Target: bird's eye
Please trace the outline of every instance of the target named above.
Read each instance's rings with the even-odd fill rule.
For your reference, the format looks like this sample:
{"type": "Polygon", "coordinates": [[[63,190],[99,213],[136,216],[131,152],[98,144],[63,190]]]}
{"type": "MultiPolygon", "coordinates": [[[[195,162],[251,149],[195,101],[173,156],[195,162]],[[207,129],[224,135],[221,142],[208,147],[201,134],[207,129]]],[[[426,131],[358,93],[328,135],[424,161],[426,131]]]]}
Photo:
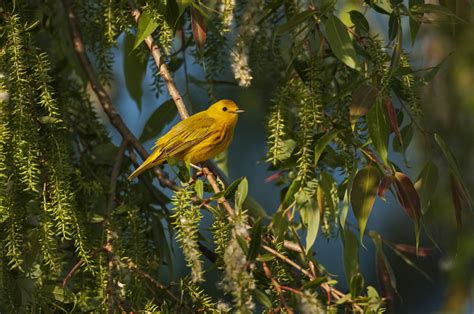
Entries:
{"type": "Polygon", "coordinates": [[[227,107],[223,107],[222,109],[224,112],[228,110],[228,108],[227,107]]]}

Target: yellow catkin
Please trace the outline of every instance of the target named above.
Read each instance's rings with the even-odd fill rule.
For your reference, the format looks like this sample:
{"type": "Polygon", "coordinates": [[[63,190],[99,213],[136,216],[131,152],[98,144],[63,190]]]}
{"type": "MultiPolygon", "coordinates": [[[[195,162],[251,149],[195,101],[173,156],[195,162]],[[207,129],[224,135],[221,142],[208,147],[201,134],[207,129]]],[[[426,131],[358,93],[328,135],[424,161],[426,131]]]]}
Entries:
{"type": "Polygon", "coordinates": [[[234,129],[238,119],[238,114],[242,112],[234,102],[230,100],[220,100],[212,105],[206,110],[195,114],[188,118],[179,122],[168,132],[156,141],[153,153],[127,178],[130,180],[141,174],[144,170],[151,168],[164,162],[171,157],[193,163],[202,162],[214,157],[225,150],[232,140],[234,129]]]}

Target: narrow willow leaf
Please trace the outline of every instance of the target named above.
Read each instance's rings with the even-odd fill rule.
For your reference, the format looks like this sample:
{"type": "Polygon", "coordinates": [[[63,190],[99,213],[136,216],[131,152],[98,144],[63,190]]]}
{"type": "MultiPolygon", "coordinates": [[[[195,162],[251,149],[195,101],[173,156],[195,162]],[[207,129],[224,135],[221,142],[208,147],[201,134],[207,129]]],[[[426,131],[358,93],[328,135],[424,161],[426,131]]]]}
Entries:
{"type": "Polygon", "coordinates": [[[145,125],[142,133],[140,137],[140,141],[143,142],[147,141],[160,134],[164,127],[173,121],[177,114],[176,105],[175,107],[174,101],[170,99],[161,104],[153,113],[147,121],[145,125]]]}
{"type": "Polygon", "coordinates": [[[228,198],[230,195],[234,194],[235,191],[241,182],[244,178],[245,177],[240,177],[230,184],[226,189],[224,193],[224,197],[228,198]]]}
{"type": "Polygon", "coordinates": [[[420,200],[422,213],[427,213],[431,201],[434,196],[438,180],[438,169],[436,165],[430,159],[426,164],[420,173],[419,177],[415,184],[415,188],[420,196],[420,200]]]}
{"type": "Polygon", "coordinates": [[[327,282],[327,277],[319,277],[311,281],[304,284],[302,288],[306,290],[307,289],[315,288],[321,285],[322,283],[327,282]]]}
{"type": "Polygon", "coordinates": [[[315,166],[317,166],[319,159],[327,145],[332,141],[341,130],[332,130],[327,133],[317,140],[314,150],[314,162],[315,166]]]}
{"type": "Polygon", "coordinates": [[[259,303],[265,307],[265,308],[270,309],[273,307],[270,299],[265,292],[257,288],[254,291],[255,298],[257,299],[259,303]]]}
{"type": "MultiPolygon", "coordinates": [[[[403,254],[401,250],[397,249],[396,245],[395,247],[388,246],[393,250],[393,252],[401,258],[406,264],[410,266],[416,270],[421,274],[428,280],[431,282],[433,282],[432,278],[424,271],[420,268],[409,258],[404,254],[403,254]]],[[[416,252],[416,248],[412,246],[412,247],[416,252]]],[[[418,253],[421,251],[421,248],[419,248],[418,253]]],[[[418,256],[420,256],[419,253],[418,256]]]]}
{"type": "Polygon", "coordinates": [[[383,242],[381,236],[376,231],[371,231],[369,234],[373,241],[376,249],[376,254],[377,274],[381,288],[382,286],[381,292],[383,297],[387,298],[388,302],[394,302],[394,293],[397,291],[396,278],[388,260],[384,252],[383,247],[383,242]]]}
{"type": "Polygon", "coordinates": [[[248,212],[252,217],[257,218],[270,218],[270,217],[266,212],[263,206],[255,199],[252,196],[248,195],[243,204],[243,206],[248,212]]]}
{"type": "Polygon", "coordinates": [[[440,5],[430,4],[416,4],[411,6],[410,7],[410,12],[413,14],[423,14],[428,13],[437,14],[441,16],[444,16],[456,19],[463,22],[466,22],[448,8],[440,5]]]}
{"type": "Polygon", "coordinates": [[[344,270],[345,276],[349,286],[354,275],[356,275],[359,271],[359,243],[357,238],[347,227],[344,231],[342,239],[343,241],[343,248],[344,270]]]}
{"type": "Polygon", "coordinates": [[[351,122],[358,119],[359,117],[364,116],[368,113],[375,103],[378,95],[378,90],[374,87],[370,85],[363,84],[352,93],[352,98],[350,106],[350,110],[351,122]]]}
{"type": "Polygon", "coordinates": [[[204,18],[202,14],[198,10],[193,7],[191,9],[191,23],[194,40],[199,48],[199,49],[203,49],[204,45],[205,44],[207,35],[206,34],[206,23],[204,18]]]}
{"type": "Polygon", "coordinates": [[[384,0],[376,1],[368,0],[364,0],[366,4],[373,8],[376,12],[387,15],[390,15],[392,11],[391,5],[390,4],[390,0],[384,0]]]}
{"type": "Polygon", "coordinates": [[[392,147],[395,152],[404,153],[411,142],[412,138],[413,138],[414,130],[413,126],[409,125],[407,125],[400,130],[400,134],[402,139],[402,141],[397,137],[394,138],[392,143],[392,147]]]}
{"type": "Polygon", "coordinates": [[[135,102],[139,110],[141,110],[142,86],[143,81],[146,74],[147,66],[147,62],[138,57],[137,53],[133,51],[133,47],[135,40],[135,36],[129,33],[126,33],[123,45],[123,68],[126,86],[129,93],[131,97],[135,102]]]}
{"type": "Polygon", "coordinates": [[[377,196],[382,199],[385,200],[385,193],[390,187],[392,183],[392,181],[391,177],[387,176],[384,176],[381,180],[379,184],[377,192],[377,196]]]}
{"type": "Polygon", "coordinates": [[[350,281],[350,290],[352,298],[355,298],[361,294],[365,286],[365,282],[364,278],[361,273],[357,273],[353,275],[350,281]]]}
{"type": "Polygon", "coordinates": [[[242,236],[238,235],[236,235],[236,238],[238,243],[245,255],[248,255],[249,249],[248,243],[247,242],[242,236]]]}
{"type": "Polygon", "coordinates": [[[395,172],[393,179],[396,187],[397,195],[399,201],[402,206],[407,214],[410,218],[418,223],[421,217],[421,208],[419,196],[411,180],[404,173],[400,172],[395,172]]]}
{"type": "Polygon", "coordinates": [[[395,134],[398,138],[401,143],[403,144],[403,140],[401,136],[399,125],[396,112],[393,104],[391,100],[387,99],[385,102],[386,110],[388,117],[389,124],[391,129],[395,134]]]}
{"type": "Polygon", "coordinates": [[[463,226],[462,215],[462,193],[457,181],[455,177],[451,174],[450,173],[450,178],[451,192],[454,210],[456,222],[458,230],[461,230],[463,226]]]}
{"type": "Polygon", "coordinates": [[[242,210],[242,206],[247,197],[248,191],[248,183],[247,178],[244,177],[238,186],[235,195],[235,205],[238,210],[242,210]]]}
{"type": "Polygon", "coordinates": [[[457,162],[454,156],[444,140],[438,134],[434,134],[434,138],[438,145],[441,149],[448,163],[450,170],[453,174],[458,183],[460,191],[464,200],[469,208],[472,209],[472,200],[470,195],[468,191],[463,182],[461,174],[458,167],[457,162]]]}
{"type": "Polygon", "coordinates": [[[304,22],[311,17],[316,14],[316,11],[312,10],[307,10],[296,14],[292,16],[288,22],[284,24],[277,27],[276,31],[276,35],[279,35],[289,31],[295,28],[300,25],[304,22]]]}
{"type": "Polygon", "coordinates": [[[344,195],[342,206],[340,211],[339,220],[340,225],[342,229],[345,229],[345,224],[350,204],[350,197],[353,185],[353,182],[357,172],[357,168],[356,165],[357,161],[355,161],[352,170],[347,179],[347,185],[345,190],[344,195]]]}
{"type": "Polygon", "coordinates": [[[350,18],[356,29],[359,33],[363,32],[365,33],[369,33],[370,28],[367,20],[364,15],[360,12],[356,10],[352,10],[349,12],[350,18]]]}
{"type": "MultiPolygon", "coordinates": [[[[410,11],[409,16],[410,16],[409,21],[410,29],[411,41],[412,45],[414,45],[419,29],[421,24],[420,21],[415,18],[410,11]]],[[[409,6],[410,8],[415,5],[423,4],[425,0],[409,0],[409,6]]]]}
{"type": "Polygon", "coordinates": [[[388,30],[389,38],[390,41],[393,41],[397,35],[397,34],[399,30],[399,26],[400,20],[398,15],[396,11],[393,11],[390,16],[389,21],[389,26],[388,30]]]}
{"type": "Polygon", "coordinates": [[[193,0],[176,0],[177,6],[178,4],[179,12],[179,16],[181,16],[187,7],[189,7],[193,2],[193,0]]]}
{"type": "Polygon", "coordinates": [[[417,252],[416,247],[412,245],[400,243],[392,245],[394,248],[399,251],[420,257],[426,257],[432,253],[434,249],[430,248],[424,247],[419,247],[417,252]]]}
{"type": "Polygon", "coordinates": [[[196,193],[197,196],[201,199],[203,198],[204,188],[204,184],[202,180],[197,180],[194,184],[194,189],[196,193]]]}
{"type": "Polygon", "coordinates": [[[336,57],[349,67],[353,69],[359,70],[360,68],[358,63],[356,54],[351,38],[347,29],[347,26],[334,15],[330,14],[325,24],[326,33],[327,39],[332,50],[336,57]]]}
{"type": "Polygon", "coordinates": [[[382,98],[377,98],[376,104],[372,108],[367,117],[367,121],[369,133],[371,139],[373,144],[378,152],[384,164],[388,165],[388,153],[389,131],[387,118],[385,113],[385,109],[382,103],[382,98]]]}
{"type": "Polygon", "coordinates": [[[300,214],[304,223],[306,224],[307,228],[306,239],[305,243],[306,243],[305,251],[308,252],[310,251],[316,239],[319,230],[320,220],[320,208],[315,200],[310,201],[307,205],[301,208],[300,209],[300,214]]]}
{"type": "Polygon", "coordinates": [[[357,172],[354,180],[351,192],[351,201],[352,209],[358,223],[360,231],[360,243],[362,240],[368,219],[373,207],[375,200],[379,182],[381,177],[379,170],[374,165],[370,165],[357,172]]]}
{"type": "Polygon", "coordinates": [[[141,15],[138,24],[137,31],[137,35],[135,39],[135,42],[132,49],[136,49],[145,39],[147,37],[153,33],[157,28],[158,27],[158,23],[153,19],[152,14],[148,11],[144,11],[141,15]]]}
{"type": "Polygon", "coordinates": [[[260,218],[255,221],[255,222],[250,232],[251,240],[247,257],[247,261],[252,261],[257,257],[259,246],[260,248],[262,232],[261,218],[260,218]]]}
{"type": "Polygon", "coordinates": [[[401,54],[402,50],[403,40],[403,35],[400,17],[401,16],[397,14],[396,19],[397,19],[397,23],[396,24],[397,28],[396,35],[394,39],[394,44],[390,65],[388,76],[391,77],[395,74],[399,67],[401,54]]]}

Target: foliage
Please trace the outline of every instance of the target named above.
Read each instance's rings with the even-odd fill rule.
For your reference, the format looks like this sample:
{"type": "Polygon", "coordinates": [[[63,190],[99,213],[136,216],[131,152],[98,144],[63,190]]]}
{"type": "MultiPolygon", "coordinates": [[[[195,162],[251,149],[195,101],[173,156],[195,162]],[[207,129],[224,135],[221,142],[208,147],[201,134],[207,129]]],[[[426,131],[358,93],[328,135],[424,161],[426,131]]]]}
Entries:
{"type": "MultiPolygon", "coordinates": [[[[430,144],[437,146],[444,156],[443,165],[449,169],[455,217],[459,228],[463,223],[463,210],[472,203],[455,158],[440,135],[427,131],[421,104],[421,89],[434,77],[439,67],[416,70],[402,44],[408,33],[415,42],[420,23],[431,22],[424,13],[453,23],[461,21],[448,7],[415,1],[365,1],[359,10],[339,11],[342,1],[258,0],[177,1],[74,1],[74,6],[87,52],[94,60],[94,69],[89,69],[75,55],[74,46],[80,38],[71,38],[69,20],[58,0],[20,1],[0,5],[0,222],[1,244],[0,307],[1,311],[185,311],[249,313],[253,311],[318,313],[343,311],[378,313],[393,307],[397,290],[396,276],[383,249],[390,248],[409,265],[419,269],[405,253],[423,254],[427,250],[419,244],[441,164],[428,160],[417,180],[409,179],[406,152],[414,134],[422,134],[430,144]],[[243,178],[219,187],[192,176],[187,165],[169,163],[181,182],[177,186],[162,170],[158,185],[150,172],[131,184],[125,179],[132,166],[136,167],[135,147],[124,137],[120,149],[106,132],[107,122],[99,118],[99,106],[109,113],[89,76],[93,73],[102,85],[113,86],[113,49],[123,43],[125,86],[141,111],[142,85],[148,67],[152,67],[156,95],[161,95],[171,82],[162,77],[143,42],[150,35],[157,44],[163,63],[174,73],[184,70],[187,83],[203,84],[187,73],[187,59],[193,58],[204,70],[209,98],[214,100],[223,69],[230,69],[238,86],[243,88],[259,84],[259,80],[271,78],[274,88],[267,118],[267,162],[276,186],[280,188],[280,206],[275,213],[266,212],[249,195],[248,179],[243,178]],[[384,200],[389,191],[397,201],[414,225],[414,245],[392,245],[378,231],[366,229],[376,198],[384,200]],[[348,291],[339,292],[337,280],[316,260],[312,248],[319,233],[331,242],[341,238],[348,291]],[[366,284],[359,266],[359,251],[371,238],[374,244],[379,290],[366,284]],[[176,283],[172,275],[180,255],[174,246],[175,239],[191,272],[176,283]],[[367,19],[369,13],[387,17],[388,35],[377,33],[367,19]],[[200,286],[212,275],[218,276],[221,301],[200,286]],[[200,228],[204,215],[212,218],[211,236],[200,228]],[[142,14],[137,24],[130,12],[136,6],[142,14]],[[351,208],[358,226],[346,222],[351,208]],[[410,21],[410,33],[403,28],[405,18],[410,21]],[[351,20],[340,18],[346,12],[351,20]]],[[[160,134],[176,115],[173,100],[167,100],[151,115],[140,138],[142,143],[160,134]]],[[[116,117],[109,115],[111,125],[117,129],[116,117]]]]}

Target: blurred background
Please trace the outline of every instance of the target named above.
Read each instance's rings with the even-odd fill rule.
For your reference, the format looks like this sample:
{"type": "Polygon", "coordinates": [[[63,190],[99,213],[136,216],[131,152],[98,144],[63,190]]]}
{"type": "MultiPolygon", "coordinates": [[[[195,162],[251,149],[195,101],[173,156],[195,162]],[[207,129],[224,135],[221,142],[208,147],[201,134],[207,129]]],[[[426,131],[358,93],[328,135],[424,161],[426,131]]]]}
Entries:
{"type": "MultiPolygon", "coordinates": [[[[456,229],[447,169],[443,167],[442,156],[433,154],[433,150],[421,134],[416,134],[407,152],[408,168],[404,169],[412,178],[416,178],[426,160],[433,160],[441,168],[435,192],[436,197],[426,215],[425,228],[438,245],[439,250],[426,235],[422,236],[421,247],[432,248],[425,257],[410,256],[417,266],[427,274],[422,274],[392,252],[386,252],[397,279],[397,313],[425,313],[458,311],[469,313],[474,312],[474,232],[472,211],[463,211],[464,229],[460,233],[456,229]]],[[[469,191],[474,191],[474,91],[474,28],[471,22],[473,1],[453,1],[445,3],[466,22],[422,25],[416,45],[412,46],[408,36],[404,36],[404,50],[411,54],[412,59],[418,68],[428,68],[443,63],[435,79],[424,88],[422,99],[426,128],[442,135],[454,153],[469,191]]],[[[228,155],[229,182],[241,176],[248,177],[250,194],[263,206],[269,215],[277,209],[279,202],[279,190],[264,180],[271,174],[265,161],[265,124],[274,88],[272,77],[259,76],[254,78],[250,88],[239,88],[235,82],[228,63],[222,70],[216,90],[217,98],[227,98],[235,101],[247,112],[241,116],[228,155]]],[[[147,71],[147,78],[144,83],[141,114],[125,87],[123,68],[124,53],[121,46],[117,48],[114,69],[115,80],[111,92],[115,103],[128,126],[139,136],[145,123],[157,107],[169,98],[164,93],[157,98],[152,88],[153,80],[151,71],[147,71]]],[[[378,199],[370,217],[367,229],[376,229],[389,242],[414,245],[414,234],[413,225],[394,198],[388,192],[386,203],[378,199]]],[[[185,77],[183,69],[175,77],[176,84],[183,94],[187,84],[185,102],[196,112],[206,108],[211,102],[204,85],[196,84],[197,80],[205,80],[202,66],[190,53],[186,59],[189,74],[193,79],[185,77]]],[[[340,239],[327,240],[319,236],[314,249],[318,261],[339,279],[339,289],[347,290],[343,269],[342,245],[340,239]]],[[[367,237],[364,241],[366,248],[361,250],[361,267],[367,284],[378,287],[375,269],[375,250],[371,241],[367,237]]],[[[388,16],[373,14],[369,10],[366,16],[371,25],[378,25],[380,36],[387,34],[388,16]]],[[[344,13],[355,8],[363,11],[359,1],[347,1],[339,9],[339,16],[347,25],[350,21],[344,13]]],[[[203,285],[209,292],[216,291],[216,281],[209,280],[203,285]]],[[[184,264],[175,266],[176,275],[187,272],[184,264]]],[[[110,132],[116,143],[120,142],[120,136],[109,126],[110,132]]],[[[394,160],[403,165],[400,156],[392,155],[394,160]]],[[[204,233],[210,222],[205,220],[202,227],[204,233]]],[[[146,146],[149,150],[154,143],[151,139],[146,146]]],[[[356,224],[351,212],[349,223],[356,224]]],[[[177,116],[167,129],[177,121],[177,116]]]]}

